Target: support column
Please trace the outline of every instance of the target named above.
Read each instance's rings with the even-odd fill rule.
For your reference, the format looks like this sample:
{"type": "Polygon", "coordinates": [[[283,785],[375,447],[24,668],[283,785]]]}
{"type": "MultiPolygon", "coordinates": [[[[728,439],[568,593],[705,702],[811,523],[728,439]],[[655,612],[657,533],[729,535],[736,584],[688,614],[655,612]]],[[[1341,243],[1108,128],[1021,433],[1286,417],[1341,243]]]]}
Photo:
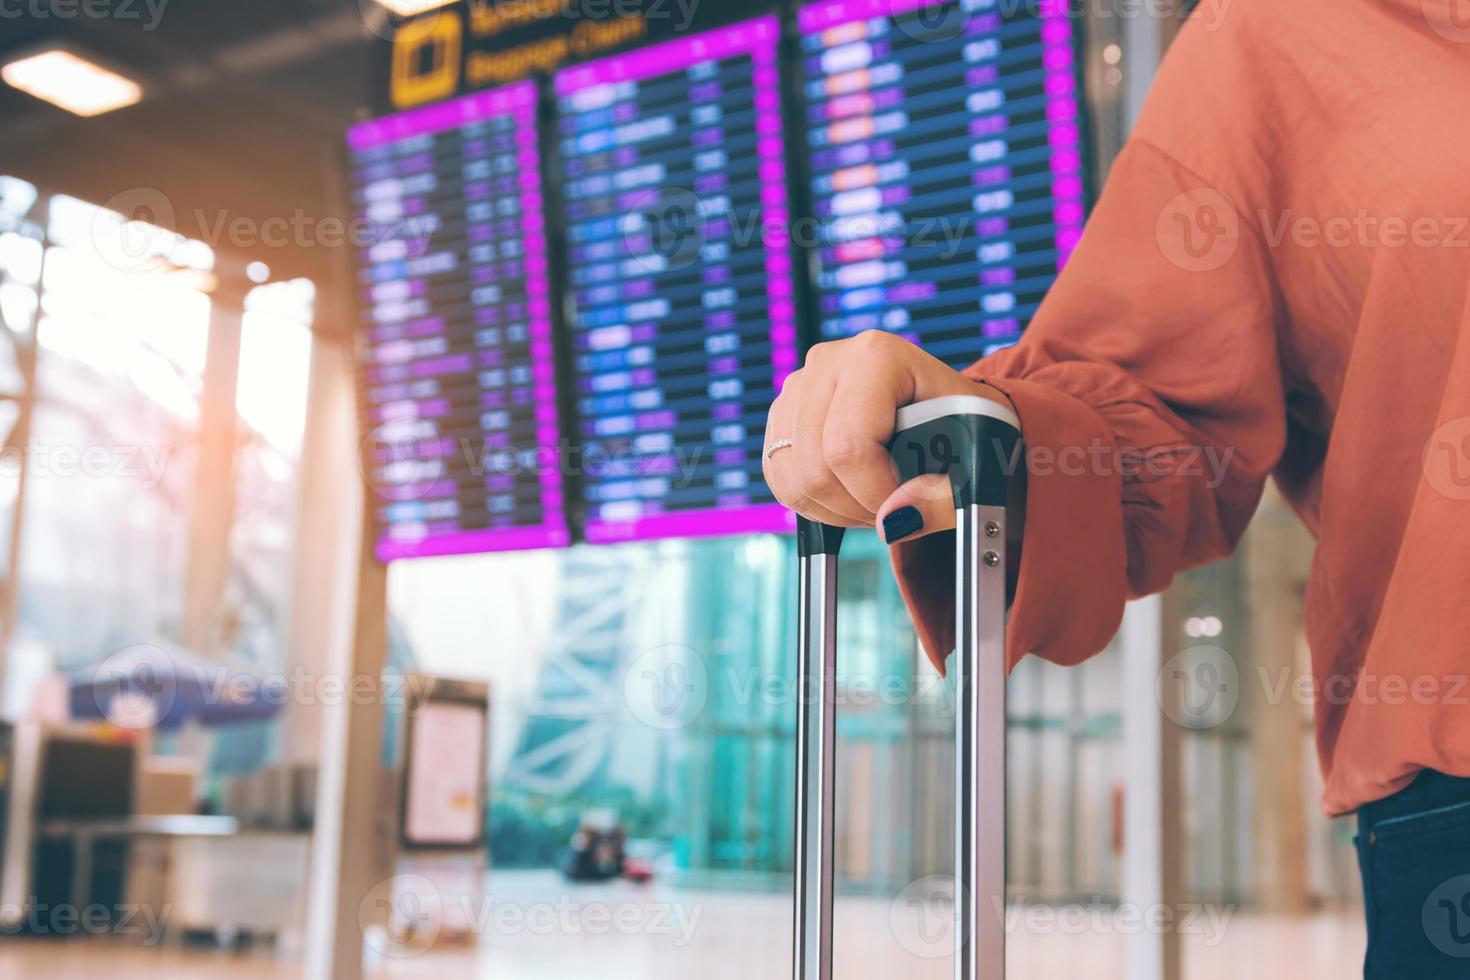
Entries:
{"type": "Polygon", "coordinates": [[[37,335],[43,286],[37,282],[37,313],[30,324],[18,325],[7,324],[0,317],[0,329],[5,332],[4,342],[8,344],[21,380],[20,390],[6,393],[7,399],[13,401],[17,410],[15,425],[4,439],[3,448],[19,454],[15,497],[11,507],[7,552],[3,576],[0,580],[0,699],[7,695],[7,668],[18,615],[23,536],[28,491],[32,417],[36,406],[39,350],[37,335]]]}
{"type": "Polygon", "coordinates": [[[236,399],[244,306],[244,292],[222,283],[221,291],[211,296],[211,311],[206,360],[202,381],[192,519],[189,532],[182,641],[185,648],[208,655],[214,639],[212,627],[228,577],[230,528],[233,516],[235,495],[235,454],[238,438],[236,399]]]}
{"type": "MultiPolygon", "coordinates": [[[[1122,627],[1124,741],[1126,760],[1123,877],[1123,901],[1147,917],[1151,909],[1160,907],[1177,911],[1181,895],[1183,861],[1178,727],[1167,718],[1159,696],[1173,696],[1173,685],[1158,685],[1158,674],[1181,632],[1177,591],[1129,603],[1122,627]]],[[[1122,24],[1124,129],[1130,133],[1141,112],[1163,52],[1164,36],[1157,13],[1140,9],[1122,24]]],[[[1179,937],[1172,929],[1154,933],[1144,928],[1127,936],[1125,976],[1132,980],[1178,980],[1183,975],[1179,937]]]]}
{"type": "Polygon", "coordinates": [[[1302,707],[1292,695],[1299,668],[1296,659],[1298,632],[1303,619],[1303,593],[1313,547],[1307,531],[1272,490],[1245,536],[1244,551],[1252,654],[1247,668],[1253,674],[1242,687],[1249,699],[1251,770],[1254,803],[1252,819],[1254,892],[1263,912],[1288,915],[1305,914],[1311,910],[1304,718],[1302,707]],[[1273,702],[1268,694],[1280,690],[1289,695],[1273,702]]]}
{"type": "Polygon", "coordinates": [[[303,486],[303,505],[328,525],[310,532],[314,540],[297,556],[298,608],[310,607],[313,594],[325,604],[301,619],[292,636],[304,663],[319,663],[342,696],[326,698],[314,710],[297,711],[291,721],[293,737],[305,739],[300,751],[319,745],[318,778],[308,905],[305,980],[359,980],[363,975],[363,907],[371,892],[391,895],[391,887],[379,888],[389,871],[390,828],[382,807],[382,745],[385,718],[380,677],[387,658],[387,570],[372,551],[372,508],[365,503],[358,467],[356,426],[351,424],[351,355],[346,343],[316,342],[313,357],[313,407],[325,414],[312,422],[305,455],[311,457],[313,444],[321,455],[308,474],[323,481],[303,486]],[[330,527],[350,528],[344,538],[333,542],[330,527]]]}
{"type": "MultiPolygon", "coordinates": [[[[1182,895],[1182,810],[1179,757],[1179,728],[1166,715],[1167,707],[1159,698],[1175,696],[1175,685],[1158,683],[1159,672],[1171,652],[1172,640],[1180,635],[1177,595],[1165,594],[1131,602],[1125,612],[1121,633],[1123,680],[1124,745],[1126,761],[1123,872],[1123,902],[1142,923],[1152,921],[1155,909],[1170,910],[1167,922],[1176,922],[1182,895]]],[[[1157,932],[1144,928],[1127,934],[1124,975],[1131,980],[1181,980],[1182,966],[1179,934],[1170,927],[1157,932]]]]}
{"type": "Polygon", "coordinates": [[[1138,119],[1162,57],[1164,45],[1164,31],[1156,13],[1150,13],[1148,5],[1142,5],[1133,16],[1124,18],[1121,33],[1124,58],[1122,66],[1124,74],[1123,79],[1124,129],[1130,134],[1138,119]]]}
{"type": "MultiPolygon", "coordinates": [[[[289,669],[313,681],[327,675],[333,664],[345,662],[353,642],[354,611],[361,540],[363,489],[359,468],[359,439],[353,383],[354,360],[349,340],[317,333],[313,337],[305,430],[302,445],[292,571],[293,606],[290,630],[289,669]]],[[[283,716],[282,765],[316,764],[322,744],[324,710],[319,698],[291,700],[283,716]]]]}

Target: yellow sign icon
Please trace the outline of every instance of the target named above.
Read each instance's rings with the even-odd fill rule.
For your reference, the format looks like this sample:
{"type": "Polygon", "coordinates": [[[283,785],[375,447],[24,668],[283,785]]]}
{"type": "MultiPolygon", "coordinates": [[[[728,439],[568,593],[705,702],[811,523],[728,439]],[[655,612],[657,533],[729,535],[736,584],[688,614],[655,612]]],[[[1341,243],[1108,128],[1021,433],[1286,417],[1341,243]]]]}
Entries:
{"type": "Polygon", "coordinates": [[[442,11],[404,24],[395,34],[393,45],[390,98],[396,108],[407,108],[456,94],[460,83],[463,40],[463,24],[458,14],[442,11]]]}

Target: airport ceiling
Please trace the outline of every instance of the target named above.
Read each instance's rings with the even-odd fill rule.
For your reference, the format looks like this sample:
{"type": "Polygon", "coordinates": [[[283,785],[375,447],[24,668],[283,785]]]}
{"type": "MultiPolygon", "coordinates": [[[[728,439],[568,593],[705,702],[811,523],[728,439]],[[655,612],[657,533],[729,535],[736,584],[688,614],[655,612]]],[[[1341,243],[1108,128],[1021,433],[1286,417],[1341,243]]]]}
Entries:
{"type": "Polygon", "coordinates": [[[314,243],[312,230],[324,219],[344,218],[338,178],[343,130],[369,105],[382,11],[369,0],[0,0],[0,64],[54,41],[132,78],[145,88],[140,104],[96,117],[83,119],[0,83],[0,172],[97,203],[113,200],[164,200],[176,231],[211,243],[219,254],[268,262],[278,276],[308,275],[321,283],[342,270],[340,250],[314,243]]]}

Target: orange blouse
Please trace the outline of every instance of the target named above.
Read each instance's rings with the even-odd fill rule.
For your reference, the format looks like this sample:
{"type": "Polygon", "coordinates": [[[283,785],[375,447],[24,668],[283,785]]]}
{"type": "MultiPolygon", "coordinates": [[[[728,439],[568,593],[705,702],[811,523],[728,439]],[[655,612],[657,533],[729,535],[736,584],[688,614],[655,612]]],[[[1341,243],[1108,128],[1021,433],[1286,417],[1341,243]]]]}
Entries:
{"type": "MultiPolygon", "coordinates": [[[[1026,532],[1008,643],[1011,665],[1027,651],[1057,663],[1073,664],[1101,651],[1118,627],[1125,598],[1163,590],[1177,571],[1228,555],[1248,523],[1270,475],[1319,540],[1305,608],[1315,683],[1317,740],[1328,812],[1341,814],[1400,789],[1424,766],[1470,777],[1470,181],[1470,22],[1453,17],[1455,0],[1205,0],[1172,46],[1131,141],[1118,157],[1077,250],[1019,343],[968,369],[1007,394],[1019,414],[1029,455],[1026,532]]],[[[938,664],[952,647],[952,564],[942,535],[895,547],[895,565],[927,650],[938,664]]]]}

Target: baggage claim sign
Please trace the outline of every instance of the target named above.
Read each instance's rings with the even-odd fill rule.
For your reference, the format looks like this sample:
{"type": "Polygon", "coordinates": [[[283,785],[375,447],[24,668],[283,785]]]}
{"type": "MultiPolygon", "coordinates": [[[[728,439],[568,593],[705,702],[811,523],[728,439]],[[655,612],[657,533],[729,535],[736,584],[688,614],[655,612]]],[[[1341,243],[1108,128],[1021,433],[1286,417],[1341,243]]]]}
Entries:
{"type": "MultiPolygon", "coordinates": [[[[728,5],[703,3],[699,0],[463,0],[404,20],[395,17],[384,33],[392,42],[385,111],[409,108],[552,71],[564,65],[628,47],[717,25],[730,19],[728,5]],[[726,7],[725,15],[705,11],[710,8],[726,7]]],[[[756,4],[738,11],[740,16],[750,16],[756,4]]]]}

